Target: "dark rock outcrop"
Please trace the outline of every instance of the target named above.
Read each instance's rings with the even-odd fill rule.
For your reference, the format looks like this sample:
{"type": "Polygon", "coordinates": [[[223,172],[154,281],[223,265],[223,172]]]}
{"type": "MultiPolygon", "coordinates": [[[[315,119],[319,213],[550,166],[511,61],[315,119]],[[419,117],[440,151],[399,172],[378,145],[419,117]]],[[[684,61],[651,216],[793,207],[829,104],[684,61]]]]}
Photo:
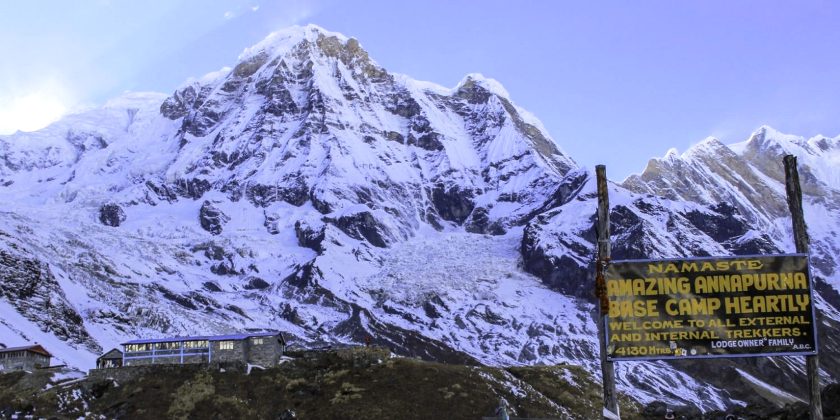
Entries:
{"type": "Polygon", "coordinates": [[[241,270],[237,270],[233,262],[229,260],[225,260],[214,264],[210,266],[210,271],[215,274],[225,276],[235,276],[243,273],[241,270]]]}
{"type": "Polygon", "coordinates": [[[13,243],[18,252],[0,250],[0,297],[9,303],[21,314],[43,330],[51,333],[61,340],[80,344],[95,352],[101,351],[100,347],[87,332],[82,317],[67,300],[59,283],[49,265],[25,254],[27,251],[13,243]]]}
{"type": "Polygon", "coordinates": [[[145,184],[148,189],[153,193],[154,193],[158,200],[170,202],[177,201],[177,194],[165,184],[158,183],[149,179],[145,184]]]}
{"type": "Polygon", "coordinates": [[[747,230],[746,222],[741,216],[737,208],[726,203],[720,203],[711,207],[712,212],[702,213],[698,211],[690,211],[685,214],[686,219],[692,223],[695,227],[718,242],[723,242],[737,236],[743,235],[747,230]]]}
{"type": "Polygon", "coordinates": [[[224,224],[228,222],[230,218],[220,210],[214,206],[211,202],[205,201],[202,206],[199,213],[199,220],[202,228],[214,235],[221,234],[224,224]]]}
{"type": "Polygon", "coordinates": [[[307,222],[303,221],[297,221],[295,224],[295,234],[298,240],[298,244],[303,247],[311,249],[321,254],[324,252],[323,242],[325,238],[325,225],[313,226],[307,222]]]}
{"type": "Polygon", "coordinates": [[[433,204],[437,212],[443,220],[452,221],[459,224],[463,223],[474,209],[474,193],[469,190],[463,190],[458,185],[447,187],[442,184],[437,184],[432,190],[430,194],[433,204]]]}
{"type": "Polygon", "coordinates": [[[243,287],[248,290],[263,290],[269,288],[270,284],[261,278],[253,276],[246,278],[247,284],[243,287]]]}
{"type": "Polygon", "coordinates": [[[265,207],[274,202],[283,201],[296,206],[302,206],[309,198],[309,189],[304,180],[299,177],[288,177],[275,185],[269,185],[253,184],[249,185],[245,193],[248,200],[256,206],[265,207]]]}
{"type": "Polygon", "coordinates": [[[173,187],[174,192],[179,195],[197,200],[201,198],[204,194],[212,188],[212,186],[210,182],[204,179],[196,178],[186,180],[184,179],[177,181],[173,187]]]}
{"type": "Polygon", "coordinates": [[[126,220],[126,215],[122,208],[118,205],[113,203],[109,203],[101,206],[99,210],[99,219],[101,223],[107,226],[117,227],[126,220]]]}
{"type": "Polygon", "coordinates": [[[350,237],[359,240],[364,240],[374,246],[383,248],[388,246],[388,239],[392,236],[387,228],[383,225],[368,211],[363,211],[353,214],[340,216],[336,219],[327,218],[325,220],[333,224],[350,237]]]}
{"type": "Polygon", "coordinates": [[[465,230],[468,232],[473,233],[497,235],[504,235],[506,230],[500,221],[490,221],[487,208],[479,207],[474,209],[465,225],[465,230]]]}
{"type": "Polygon", "coordinates": [[[221,292],[222,290],[218,285],[217,283],[207,281],[209,282],[204,282],[203,285],[204,289],[205,289],[212,292],[221,292]]]}
{"type": "MultiPolygon", "coordinates": [[[[523,257],[523,264],[526,271],[539,277],[547,285],[555,290],[591,301],[595,298],[591,286],[587,280],[591,278],[590,265],[583,265],[577,260],[567,255],[554,255],[540,242],[539,238],[543,233],[544,226],[538,222],[527,225],[524,231],[520,250],[523,257]]],[[[567,247],[574,247],[575,243],[567,242],[563,237],[553,238],[567,247]]]]}
{"type": "Polygon", "coordinates": [[[275,214],[269,214],[264,211],[264,220],[263,225],[268,233],[275,235],[280,233],[280,228],[278,224],[280,220],[279,215],[275,214]]]}

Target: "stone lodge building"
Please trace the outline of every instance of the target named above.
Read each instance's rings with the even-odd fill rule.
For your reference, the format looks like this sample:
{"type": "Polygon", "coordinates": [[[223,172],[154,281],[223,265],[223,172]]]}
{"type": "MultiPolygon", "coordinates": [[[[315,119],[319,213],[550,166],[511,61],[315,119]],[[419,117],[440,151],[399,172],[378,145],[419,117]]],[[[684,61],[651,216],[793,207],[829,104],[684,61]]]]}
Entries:
{"type": "MultiPolygon", "coordinates": [[[[280,332],[263,332],[208,336],[177,337],[154,339],[139,339],[123,343],[122,366],[135,366],[165,364],[239,363],[266,366],[273,366],[278,363],[285,350],[286,344],[284,337],[280,332]]],[[[102,357],[112,356],[113,350],[102,357]]]]}
{"type": "Polygon", "coordinates": [[[49,367],[52,355],[40,345],[36,344],[28,346],[5,348],[0,347],[0,371],[23,370],[32,371],[36,369],[49,367]]]}
{"type": "Polygon", "coordinates": [[[100,356],[96,361],[96,369],[102,369],[115,368],[122,367],[123,359],[123,352],[115,348],[100,356]]]}

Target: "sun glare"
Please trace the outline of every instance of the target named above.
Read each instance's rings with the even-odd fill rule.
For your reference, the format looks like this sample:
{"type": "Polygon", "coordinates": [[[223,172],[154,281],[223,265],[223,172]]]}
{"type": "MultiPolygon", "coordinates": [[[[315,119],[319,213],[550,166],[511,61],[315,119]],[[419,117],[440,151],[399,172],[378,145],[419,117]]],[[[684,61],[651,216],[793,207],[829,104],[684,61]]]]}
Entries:
{"type": "Polygon", "coordinates": [[[56,96],[46,92],[36,92],[13,98],[8,101],[0,99],[0,134],[10,134],[16,131],[22,131],[26,132],[38,130],[57,120],[66,113],[67,109],[63,102],[56,96]]]}

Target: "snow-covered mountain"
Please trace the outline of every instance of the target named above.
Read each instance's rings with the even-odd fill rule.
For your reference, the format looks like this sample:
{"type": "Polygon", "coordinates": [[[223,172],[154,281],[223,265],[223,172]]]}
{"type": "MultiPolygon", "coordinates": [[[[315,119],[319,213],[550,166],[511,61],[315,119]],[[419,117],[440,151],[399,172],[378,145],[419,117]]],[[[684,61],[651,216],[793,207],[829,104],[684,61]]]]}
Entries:
{"type": "MultiPolygon", "coordinates": [[[[398,353],[445,361],[496,364],[576,363],[597,370],[590,271],[594,250],[594,175],[564,154],[535,117],[515,105],[499,82],[472,73],[452,89],[390,73],[370,59],[357,40],[310,25],[276,32],[242,53],[236,65],[189,82],[170,95],[128,93],[102,107],[70,116],[38,132],[0,137],[0,335],[8,344],[37,340],[73,367],[91,368],[96,354],[130,337],[210,333],[269,328],[284,331],[301,344],[364,342],[368,336],[398,353]]],[[[791,152],[800,156],[817,273],[821,286],[824,332],[838,330],[837,269],[840,138],[801,140],[763,128],[744,144],[729,146],[707,140],[679,157],[675,152],[651,162],[643,174],[611,186],[614,258],[792,251],[781,173],[781,154],[791,152]]],[[[708,409],[749,400],[749,387],[765,385],[799,393],[802,365],[794,359],[718,361],[726,375],[712,376],[690,363],[621,363],[618,368],[621,386],[640,400],[688,401],[708,409]],[[770,364],[783,365],[781,375],[770,364]]],[[[826,376],[837,378],[840,367],[833,358],[839,343],[830,337],[820,343],[830,351],[823,360],[826,376]]]]}

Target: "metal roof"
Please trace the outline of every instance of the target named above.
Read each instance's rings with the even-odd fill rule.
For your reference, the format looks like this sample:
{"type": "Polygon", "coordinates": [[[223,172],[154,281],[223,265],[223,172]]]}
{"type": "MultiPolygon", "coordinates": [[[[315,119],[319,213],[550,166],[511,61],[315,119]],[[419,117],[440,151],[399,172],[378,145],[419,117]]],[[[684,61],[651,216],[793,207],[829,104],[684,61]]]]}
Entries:
{"type": "Polygon", "coordinates": [[[282,333],[275,331],[271,331],[267,332],[244,333],[210,336],[191,336],[173,337],[150,339],[137,339],[122,343],[120,345],[137,344],[160,343],[167,342],[194,341],[201,340],[213,341],[234,340],[242,340],[254,337],[266,337],[279,335],[282,333]]]}
{"type": "Polygon", "coordinates": [[[33,345],[14,347],[4,348],[0,349],[0,353],[3,353],[17,351],[29,351],[51,357],[53,356],[50,353],[40,345],[36,344],[37,345],[33,345]]]}

